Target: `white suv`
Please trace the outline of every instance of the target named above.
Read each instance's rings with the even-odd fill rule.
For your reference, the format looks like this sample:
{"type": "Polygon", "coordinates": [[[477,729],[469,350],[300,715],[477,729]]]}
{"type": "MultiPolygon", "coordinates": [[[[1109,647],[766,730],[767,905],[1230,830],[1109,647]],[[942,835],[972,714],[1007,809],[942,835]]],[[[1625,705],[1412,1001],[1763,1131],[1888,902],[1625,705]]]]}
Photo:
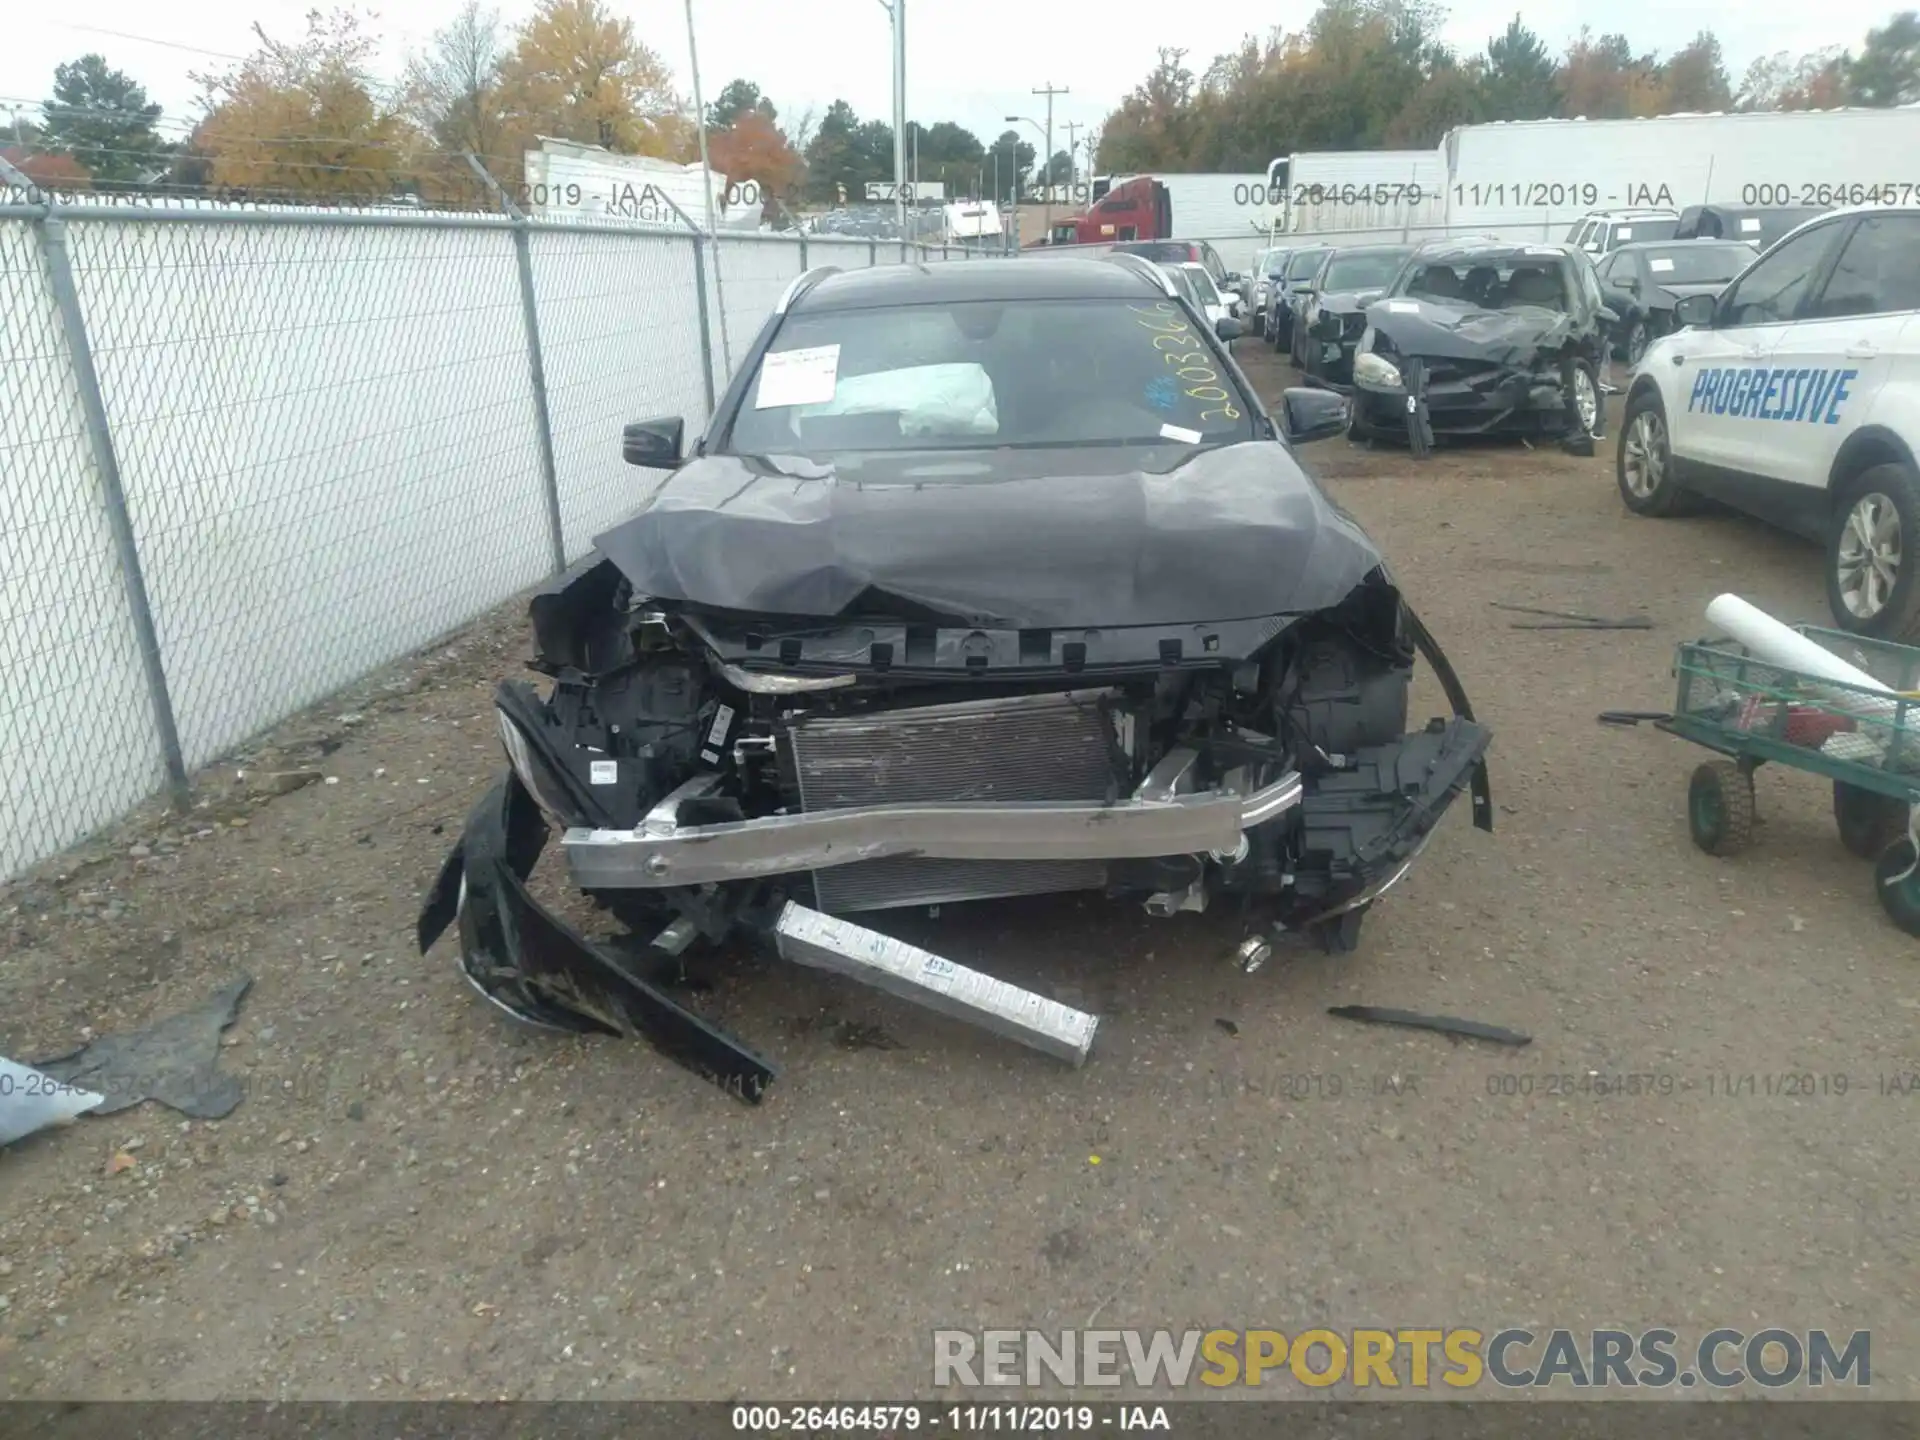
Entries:
{"type": "Polygon", "coordinates": [[[1826,581],[1834,622],[1851,632],[1889,639],[1920,639],[1920,312],[1920,206],[1867,206],[1828,213],[1793,230],[1714,296],[1690,296],[1675,308],[1683,329],[1659,339],[1647,349],[1629,384],[1616,468],[1620,495],[1636,515],[1681,514],[1708,496],[1826,544],[1826,581]]]}
{"type": "Polygon", "coordinates": [[[1565,238],[1565,243],[1576,245],[1592,256],[1605,256],[1621,245],[1634,242],[1667,240],[1673,238],[1681,217],[1676,210],[1649,208],[1591,212],[1575,223],[1565,238]]]}

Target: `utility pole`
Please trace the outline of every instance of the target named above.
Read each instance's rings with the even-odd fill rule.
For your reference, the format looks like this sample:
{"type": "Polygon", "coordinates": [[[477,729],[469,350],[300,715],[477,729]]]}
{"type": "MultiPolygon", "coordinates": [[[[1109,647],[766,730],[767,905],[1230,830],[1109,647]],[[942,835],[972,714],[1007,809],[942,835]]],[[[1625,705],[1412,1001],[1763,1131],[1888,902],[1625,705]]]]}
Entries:
{"type": "Polygon", "coordinates": [[[1051,221],[1050,208],[1052,184],[1051,179],[1051,160],[1052,152],[1051,141],[1053,98],[1056,94],[1063,95],[1070,93],[1067,87],[1052,87],[1050,80],[1043,88],[1036,88],[1031,92],[1036,95],[1045,95],[1047,100],[1047,117],[1045,131],[1046,154],[1043,160],[1043,178],[1045,182],[1043,218],[1045,233],[1051,234],[1051,221]]]}
{"type": "Polygon", "coordinates": [[[1071,194],[1071,187],[1077,183],[1078,149],[1076,138],[1077,131],[1086,127],[1085,122],[1070,122],[1063,122],[1063,127],[1067,130],[1069,137],[1067,151],[1070,160],[1069,189],[1070,202],[1077,204],[1071,194]]]}

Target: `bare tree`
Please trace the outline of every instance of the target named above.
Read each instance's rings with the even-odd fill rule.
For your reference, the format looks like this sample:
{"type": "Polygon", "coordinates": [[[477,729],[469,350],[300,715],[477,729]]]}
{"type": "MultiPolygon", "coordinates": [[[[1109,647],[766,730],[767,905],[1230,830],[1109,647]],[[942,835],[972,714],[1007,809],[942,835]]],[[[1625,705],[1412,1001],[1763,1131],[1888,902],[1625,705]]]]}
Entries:
{"type": "Polygon", "coordinates": [[[408,111],[417,124],[448,151],[497,156],[508,131],[500,99],[499,72],[504,55],[498,11],[480,8],[479,0],[468,0],[447,26],[434,34],[425,50],[408,59],[403,83],[408,111]]]}
{"type": "Polygon", "coordinates": [[[796,153],[804,154],[818,128],[816,108],[809,105],[783,127],[789,144],[796,153]]]}

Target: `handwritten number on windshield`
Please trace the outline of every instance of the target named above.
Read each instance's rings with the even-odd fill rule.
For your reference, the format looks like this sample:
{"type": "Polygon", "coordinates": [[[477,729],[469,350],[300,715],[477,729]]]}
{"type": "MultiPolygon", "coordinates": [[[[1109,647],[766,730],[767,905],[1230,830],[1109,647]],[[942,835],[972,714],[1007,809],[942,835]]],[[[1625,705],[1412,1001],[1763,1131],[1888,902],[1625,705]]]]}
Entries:
{"type": "MultiPolygon", "coordinates": [[[[1231,400],[1230,392],[1220,386],[1218,372],[1209,365],[1207,351],[1198,347],[1197,337],[1171,302],[1160,302],[1148,309],[1137,306],[1127,307],[1140,317],[1137,323],[1155,332],[1152,345],[1174,369],[1178,378],[1189,383],[1182,393],[1196,400],[1224,402],[1231,400]],[[1186,349],[1162,349],[1162,339],[1170,339],[1186,349]]],[[[1201,412],[1202,422],[1216,417],[1231,421],[1241,419],[1240,412],[1228,403],[1201,412]]]]}

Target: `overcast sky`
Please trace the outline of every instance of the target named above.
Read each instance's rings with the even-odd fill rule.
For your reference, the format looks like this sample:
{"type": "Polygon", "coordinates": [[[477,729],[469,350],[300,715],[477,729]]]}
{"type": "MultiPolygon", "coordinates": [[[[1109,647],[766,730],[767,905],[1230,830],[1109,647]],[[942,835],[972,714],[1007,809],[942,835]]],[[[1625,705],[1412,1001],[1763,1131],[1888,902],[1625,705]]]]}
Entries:
{"type": "MultiPolygon", "coordinates": [[[[925,123],[956,119],[990,142],[1010,113],[1045,118],[1045,100],[1030,90],[1049,83],[1071,89],[1054,100],[1055,149],[1065,147],[1067,121],[1098,122],[1151,67],[1159,45],[1185,47],[1195,71],[1251,29],[1302,26],[1315,8],[1310,0],[1202,6],[1199,10],[1159,2],[1097,7],[1025,0],[907,0],[909,117],[925,123]]],[[[174,120],[196,115],[190,71],[223,67],[250,48],[255,20],[277,37],[297,37],[311,0],[196,0],[189,6],[161,7],[148,0],[84,0],[72,6],[13,5],[0,44],[0,124],[11,125],[8,107],[45,98],[57,63],[94,50],[139,80],[174,120]]],[[[694,0],[703,91],[707,100],[735,75],[757,82],[786,116],[845,97],[864,119],[890,117],[889,20],[879,0],[694,0]]],[[[1805,53],[1833,43],[1855,48],[1895,7],[1863,0],[1825,0],[1819,5],[1729,5],[1723,0],[1617,0],[1604,7],[1564,0],[1526,0],[1527,22],[1557,51],[1577,32],[1579,20],[1628,34],[1638,49],[1674,50],[1704,27],[1718,32],[1735,83],[1751,59],[1780,51],[1805,53]]],[[[610,0],[670,64],[690,94],[687,32],[681,0],[610,0]]],[[[455,12],[460,0],[418,0],[375,12],[389,70],[455,12]]],[[[1478,50],[1514,16],[1517,0],[1457,0],[1449,8],[1446,38],[1464,51],[1478,50]]],[[[507,0],[498,7],[509,24],[530,11],[533,0],[507,0]]]]}

